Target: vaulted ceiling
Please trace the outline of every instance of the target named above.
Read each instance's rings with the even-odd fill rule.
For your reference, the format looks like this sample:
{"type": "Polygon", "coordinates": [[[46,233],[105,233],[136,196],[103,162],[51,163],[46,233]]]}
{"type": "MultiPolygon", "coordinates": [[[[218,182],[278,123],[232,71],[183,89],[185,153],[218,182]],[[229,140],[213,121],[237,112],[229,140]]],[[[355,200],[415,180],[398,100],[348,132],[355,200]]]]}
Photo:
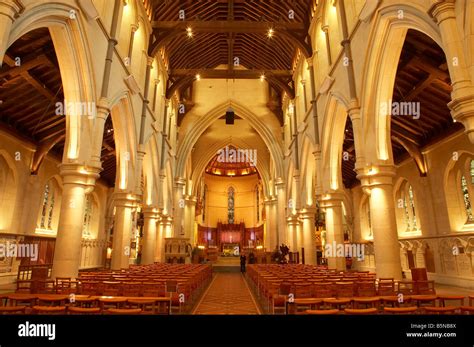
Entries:
{"type": "MultiPolygon", "coordinates": [[[[419,31],[409,30],[405,40],[398,66],[393,94],[393,102],[401,103],[412,102],[419,103],[420,117],[409,115],[391,115],[391,132],[393,156],[396,164],[414,155],[412,148],[422,159],[421,150],[449,135],[463,130],[462,124],[454,122],[447,105],[451,100],[451,82],[444,52],[432,39],[419,31]]],[[[342,159],[343,180],[346,187],[352,187],[358,183],[354,170],[355,160],[355,149],[351,121],[347,121],[343,150],[348,152],[347,160],[342,159]]]]}
{"type": "MultiPolygon", "coordinates": [[[[281,110],[275,101],[284,93],[294,98],[294,84],[292,80],[292,71],[298,58],[297,49],[311,50],[311,46],[308,42],[308,32],[315,1],[301,0],[212,0],[144,0],[145,4],[149,9],[153,30],[153,34],[149,51],[149,55],[161,54],[166,61],[169,74],[167,98],[170,98],[176,90],[182,96],[195,80],[197,75],[203,78],[242,78],[259,79],[263,74],[276,95],[269,106],[282,122],[281,110]],[[224,65],[225,69],[213,70],[224,65]]],[[[190,103],[189,98],[185,98],[185,102],[190,103]]]]}
{"type": "MultiPolygon", "coordinates": [[[[56,102],[64,103],[64,97],[60,72],[54,46],[48,28],[40,28],[27,33],[10,46],[6,53],[0,73],[0,129],[26,141],[37,148],[31,167],[32,174],[36,174],[41,164],[42,159],[48,152],[61,161],[65,142],[65,116],[57,112],[56,102]]],[[[101,178],[108,186],[113,186],[115,182],[115,146],[110,116],[104,131],[104,140],[102,150],[102,157],[104,169],[101,173],[101,178]]]]}

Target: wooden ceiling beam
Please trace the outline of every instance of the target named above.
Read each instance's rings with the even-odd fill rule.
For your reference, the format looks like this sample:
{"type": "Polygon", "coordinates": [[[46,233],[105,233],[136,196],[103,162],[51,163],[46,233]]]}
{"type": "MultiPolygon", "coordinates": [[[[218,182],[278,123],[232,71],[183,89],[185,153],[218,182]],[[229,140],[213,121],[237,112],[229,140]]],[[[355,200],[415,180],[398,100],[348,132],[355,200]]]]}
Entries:
{"type": "Polygon", "coordinates": [[[175,69],[170,71],[170,76],[176,77],[187,76],[196,76],[196,74],[200,74],[201,78],[208,78],[237,79],[256,79],[260,78],[262,74],[274,76],[274,77],[291,78],[293,74],[288,70],[236,70],[214,69],[175,69]]]}

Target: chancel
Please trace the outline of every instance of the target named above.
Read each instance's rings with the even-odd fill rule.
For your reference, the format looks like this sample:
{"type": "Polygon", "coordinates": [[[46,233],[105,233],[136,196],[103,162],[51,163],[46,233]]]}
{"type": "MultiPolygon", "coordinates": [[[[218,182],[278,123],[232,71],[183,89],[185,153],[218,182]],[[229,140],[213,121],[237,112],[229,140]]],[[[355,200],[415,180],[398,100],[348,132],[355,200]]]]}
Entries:
{"type": "Polygon", "coordinates": [[[474,2],[470,0],[278,0],[79,0],[0,0],[0,251],[12,247],[28,252],[0,253],[0,314],[197,314],[339,314],[474,314],[474,23],[474,2]]]}

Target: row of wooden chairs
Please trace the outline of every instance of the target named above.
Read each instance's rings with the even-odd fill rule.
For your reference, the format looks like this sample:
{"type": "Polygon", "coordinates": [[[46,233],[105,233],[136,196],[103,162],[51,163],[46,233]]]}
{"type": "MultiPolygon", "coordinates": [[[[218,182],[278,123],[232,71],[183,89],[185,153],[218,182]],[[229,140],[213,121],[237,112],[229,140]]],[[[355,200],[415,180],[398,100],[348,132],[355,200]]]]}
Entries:
{"type": "Polygon", "coordinates": [[[377,309],[373,308],[358,309],[346,308],[343,310],[335,309],[331,309],[321,310],[323,309],[308,310],[297,314],[316,315],[336,315],[340,314],[359,315],[389,314],[403,315],[407,315],[420,313],[433,314],[458,314],[456,313],[465,314],[474,314],[474,307],[450,307],[443,310],[439,310],[439,308],[433,307],[425,307],[424,311],[420,311],[418,307],[404,307],[400,308],[396,307],[384,307],[382,312],[377,309]]]}
{"type": "Polygon", "coordinates": [[[106,312],[109,308],[116,309],[141,309],[144,314],[171,314],[172,308],[172,300],[168,297],[119,297],[78,295],[73,297],[59,294],[45,295],[12,294],[0,296],[2,306],[0,306],[0,313],[6,314],[15,312],[36,313],[35,307],[46,308],[42,311],[54,313],[57,311],[62,312],[58,307],[85,309],[84,312],[92,311],[106,312]]]}

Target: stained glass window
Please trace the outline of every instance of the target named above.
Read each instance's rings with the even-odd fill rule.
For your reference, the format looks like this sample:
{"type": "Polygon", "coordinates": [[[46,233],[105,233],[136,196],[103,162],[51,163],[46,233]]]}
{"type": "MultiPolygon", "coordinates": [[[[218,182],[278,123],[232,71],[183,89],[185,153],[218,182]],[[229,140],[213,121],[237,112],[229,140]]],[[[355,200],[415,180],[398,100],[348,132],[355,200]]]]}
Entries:
{"type": "Polygon", "coordinates": [[[417,230],[418,229],[417,226],[415,209],[414,196],[412,186],[410,185],[408,190],[409,200],[410,205],[412,213],[413,218],[412,222],[413,226],[413,230],[417,230]]]}
{"type": "Polygon", "coordinates": [[[89,194],[86,198],[85,208],[84,212],[83,231],[82,235],[84,236],[82,237],[86,237],[90,236],[90,226],[92,217],[93,209],[93,205],[89,194]]]}
{"type": "Polygon", "coordinates": [[[46,214],[47,216],[48,210],[49,195],[50,189],[49,184],[46,184],[45,187],[43,194],[43,200],[41,216],[40,223],[40,228],[45,228],[46,214]]]}
{"type": "Polygon", "coordinates": [[[467,222],[469,223],[473,223],[474,221],[474,217],[472,213],[472,209],[471,204],[469,193],[465,176],[462,176],[461,179],[461,191],[462,189],[464,203],[467,216],[467,222]]]}
{"type": "Polygon", "coordinates": [[[54,210],[55,197],[53,193],[51,196],[49,208],[48,219],[48,229],[52,229],[53,212],[54,210]]]}
{"type": "Polygon", "coordinates": [[[471,183],[473,183],[474,185],[474,160],[471,160],[470,165],[470,169],[471,183]]]}
{"type": "Polygon", "coordinates": [[[407,200],[405,194],[403,197],[403,204],[405,216],[406,226],[407,226],[406,231],[410,231],[410,218],[408,208],[407,200]]]}
{"type": "Polygon", "coordinates": [[[229,224],[233,224],[234,222],[234,194],[235,192],[233,187],[229,187],[228,192],[228,222],[229,224]]]}

